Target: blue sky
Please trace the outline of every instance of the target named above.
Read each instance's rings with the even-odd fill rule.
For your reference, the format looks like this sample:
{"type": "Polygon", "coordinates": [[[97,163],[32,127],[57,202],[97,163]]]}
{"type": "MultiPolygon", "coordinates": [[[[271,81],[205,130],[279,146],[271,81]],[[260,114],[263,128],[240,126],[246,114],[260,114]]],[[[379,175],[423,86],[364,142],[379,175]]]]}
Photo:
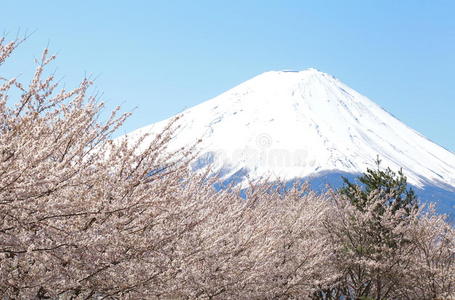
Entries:
{"type": "Polygon", "coordinates": [[[22,45],[10,63],[2,71],[10,75],[32,71],[33,60],[47,44],[59,56],[54,68],[69,87],[88,73],[96,77],[96,88],[104,93],[103,99],[110,108],[120,104],[126,111],[137,107],[121,134],[166,118],[213,97],[234,86],[260,73],[271,70],[316,68],[335,76],[377,103],[407,124],[444,147],[455,153],[455,79],[455,1],[446,0],[395,1],[323,1],[248,1],[169,0],[157,1],[22,1],[3,1],[0,29],[13,38],[17,32],[34,32],[27,42],[22,45]]]}

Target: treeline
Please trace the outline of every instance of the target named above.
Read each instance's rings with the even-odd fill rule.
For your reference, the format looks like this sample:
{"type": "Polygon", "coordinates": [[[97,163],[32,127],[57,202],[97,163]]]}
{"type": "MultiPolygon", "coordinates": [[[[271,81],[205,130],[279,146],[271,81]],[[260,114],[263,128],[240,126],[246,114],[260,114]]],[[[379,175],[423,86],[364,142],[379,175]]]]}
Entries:
{"type": "MultiPolygon", "coordinates": [[[[380,168],[369,170],[360,179],[361,185],[347,181],[343,190],[329,190],[323,195],[314,193],[305,186],[286,189],[282,186],[262,182],[251,184],[244,199],[235,187],[216,192],[212,187],[216,180],[207,174],[194,174],[189,171],[193,156],[191,148],[170,152],[168,146],[173,134],[173,123],[144,147],[145,136],[135,141],[112,141],[111,136],[129,115],[113,113],[107,121],[98,120],[103,105],[87,93],[92,81],[85,79],[73,90],[60,89],[52,74],[46,73],[46,66],[56,58],[45,50],[30,82],[21,82],[16,78],[0,78],[0,292],[2,299],[295,299],[447,299],[455,294],[455,229],[429,207],[419,207],[413,192],[406,189],[406,178],[399,172],[380,168]]],[[[4,64],[21,41],[0,39],[0,66],[4,64]]]]}

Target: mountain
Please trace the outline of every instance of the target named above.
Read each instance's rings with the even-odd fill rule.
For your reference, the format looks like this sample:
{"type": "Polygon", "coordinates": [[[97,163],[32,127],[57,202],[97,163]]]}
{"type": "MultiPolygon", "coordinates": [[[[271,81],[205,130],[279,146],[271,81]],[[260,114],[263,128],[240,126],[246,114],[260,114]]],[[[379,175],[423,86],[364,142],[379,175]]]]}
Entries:
{"type": "MultiPolygon", "coordinates": [[[[200,168],[209,163],[227,179],[243,184],[249,179],[263,178],[288,180],[305,179],[324,181],[331,174],[358,174],[373,166],[378,155],[384,167],[388,166],[395,170],[402,168],[410,184],[423,191],[430,189],[449,193],[449,204],[445,203],[449,210],[455,205],[455,154],[439,146],[404,124],[373,102],[330,75],[314,69],[302,71],[276,71],[263,73],[212,99],[184,111],[179,122],[180,127],[172,144],[175,148],[192,144],[202,138],[198,146],[202,154],[193,168],[200,168]]],[[[165,120],[132,132],[128,136],[133,138],[143,133],[158,133],[170,120],[165,120]]]]}

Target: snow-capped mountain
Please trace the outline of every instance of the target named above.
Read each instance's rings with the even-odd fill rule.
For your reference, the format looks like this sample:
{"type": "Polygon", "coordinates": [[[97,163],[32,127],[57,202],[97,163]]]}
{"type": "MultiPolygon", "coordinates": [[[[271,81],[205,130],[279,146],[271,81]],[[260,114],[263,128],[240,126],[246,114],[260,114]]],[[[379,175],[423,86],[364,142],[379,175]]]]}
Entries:
{"type": "MultiPolygon", "coordinates": [[[[363,173],[367,167],[373,167],[377,156],[382,160],[383,166],[389,166],[395,170],[402,168],[410,183],[418,187],[429,185],[455,191],[455,154],[437,145],[404,124],[370,100],[332,76],[314,69],[302,71],[276,71],[263,73],[212,99],[184,111],[179,122],[180,128],[172,145],[174,147],[186,146],[195,143],[199,139],[203,140],[198,146],[202,154],[200,164],[211,162],[215,169],[223,169],[223,174],[227,177],[240,171],[252,179],[260,177],[287,179],[303,178],[323,172],[335,171],[349,173],[363,173]]],[[[145,133],[158,133],[170,120],[165,120],[137,130],[127,136],[132,137],[145,133]]]]}

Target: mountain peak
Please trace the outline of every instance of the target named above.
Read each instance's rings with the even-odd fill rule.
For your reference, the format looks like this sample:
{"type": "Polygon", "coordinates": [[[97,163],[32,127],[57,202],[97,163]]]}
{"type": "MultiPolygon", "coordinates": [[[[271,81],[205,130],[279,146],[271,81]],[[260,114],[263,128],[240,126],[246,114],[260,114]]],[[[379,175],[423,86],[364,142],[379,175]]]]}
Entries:
{"type": "MultiPolygon", "coordinates": [[[[273,91],[289,91],[294,90],[296,93],[299,88],[302,92],[303,89],[309,90],[321,85],[326,87],[343,84],[333,76],[313,68],[309,68],[301,71],[290,70],[272,71],[265,72],[245,82],[234,89],[238,89],[247,86],[251,89],[255,89],[258,91],[268,92],[273,91]]],[[[351,88],[345,86],[346,90],[351,88]]]]}
{"type": "MultiPolygon", "coordinates": [[[[228,176],[245,169],[251,179],[262,177],[278,177],[282,179],[303,178],[319,172],[334,170],[352,173],[364,172],[367,167],[374,167],[375,158],[379,155],[384,165],[396,170],[402,168],[410,183],[420,186],[430,183],[438,185],[448,185],[455,189],[455,155],[425,138],[398,120],[367,98],[360,94],[329,74],[311,68],[301,71],[277,71],[265,72],[210,100],[184,111],[180,120],[180,127],[172,146],[176,148],[189,145],[201,138],[200,151],[211,157],[215,168],[223,169],[228,176]]],[[[132,136],[146,132],[159,132],[168,120],[132,132],[132,136]]]]}
{"type": "Polygon", "coordinates": [[[266,73],[270,73],[268,72],[275,73],[300,73],[307,72],[307,73],[311,72],[316,73],[320,73],[325,74],[325,73],[315,68],[311,67],[303,70],[296,70],[288,69],[272,71],[264,72],[266,73]]]}
{"type": "Polygon", "coordinates": [[[258,75],[257,77],[267,74],[280,75],[299,76],[312,74],[313,75],[319,75],[328,76],[332,77],[332,76],[319,70],[315,68],[306,68],[308,69],[301,70],[297,70],[285,69],[281,70],[267,71],[263,73],[258,75]]]}
{"type": "Polygon", "coordinates": [[[296,76],[320,76],[328,78],[334,78],[333,76],[327,73],[323,72],[318,69],[312,67],[302,70],[292,70],[288,69],[273,71],[269,71],[261,74],[265,74],[269,73],[278,75],[283,74],[283,75],[296,76]]]}

